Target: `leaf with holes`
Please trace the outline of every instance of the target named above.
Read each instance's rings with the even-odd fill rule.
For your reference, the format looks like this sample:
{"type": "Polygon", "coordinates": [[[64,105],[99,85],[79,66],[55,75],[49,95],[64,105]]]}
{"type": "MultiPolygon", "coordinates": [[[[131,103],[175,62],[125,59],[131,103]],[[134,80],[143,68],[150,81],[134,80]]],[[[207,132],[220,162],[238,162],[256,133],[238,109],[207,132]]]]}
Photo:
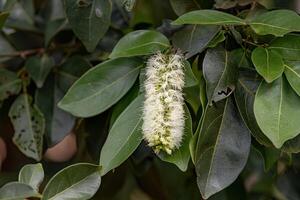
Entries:
{"type": "Polygon", "coordinates": [[[184,53],[186,58],[189,58],[193,56],[198,53],[200,53],[204,50],[220,29],[218,26],[208,26],[202,25],[204,26],[196,25],[191,25],[183,28],[182,30],[178,31],[173,35],[172,40],[174,46],[178,48],[184,53]]]}
{"type": "Polygon", "coordinates": [[[281,76],[284,70],[284,65],[283,60],[280,54],[279,54],[275,51],[271,50],[267,48],[257,47],[253,51],[251,56],[253,64],[254,64],[257,71],[268,83],[270,83],[275,80],[281,76]]]}
{"type": "Polygon", "coordinates": [[[55,64],[53,58],[48,56],[49,55],[44,54],[42,57],[36,56],[29,58],[26,62],[25,67],[29,74],[36,84],[38,88],[41,88],[43,85],[48,75],[55,64]]]}
{"type": "Polygon", "coordinates": [[[19,93],[21,89],[22,85],[22,80],[18,78],[16,74],[3,68],[0,68],[0,102],[4,100],[10,96],[11,95],[15,95],[19,93]]]}
{"type": "Polygon", "coordinates": [[[128,57],[146,55],[152,54],[165,49],[169,47],[169,40],[162,34],[156,31],[148,30],[138,30],[129,33],[119,40],[120,41],[116,44],[109,57],[111,58],[126,57],[128,57]]]}
{"type": "Polygon", "coordinates": [[[112,4],[110,0],[95,0],[91,1],[81,0],[65,0],[65,10],[67,18],[75,34],[82,42],[88,51],[91,52],[94,50],[100,40],[104,35],[109,28],[112,9],[112,4]]]}
{"type": "Polygon", "coordinates": [[[289,85],[285,77],[284,76],[269,84],[262,82],[260,85],[256,94],[254,104],[254,113],[258,124],[260,128],[267,137],[271,140],[275,147],[280,148],[286,141],[295,137],[300,133],[300,121],[299,117],[300,113],[300,98],[293,90],[289,85]]]}
{"type": "Polygon", "coordinates": [[[138,146],[142,140],[143,137],[141,128],[142,124],[142,108],[144,99],[143,95],[139,95],[119,116],[115,122],[110,130],[107,138],[102,148],[100,156],[100,162],[99,164],[102,168],[101,174],[103,175],[112,169],[117,167],[129,157],[138,146]]]}
{"type": "Polygon", "coordinates": [[[96,115],[104,111],[110,107],[122,98],[128,91],[133,85],[139,73],[142,63],[140,59],[132,58],[117,58],[119,59],[114,59],[101,63],[88,71],[80,78],[79,78],[69,90],[62,100],[58,104],[60,108],[71,113],[76,116],[83,117],[88,117],[96,115]]]}
{"type": "Polygon", "coordinates": [[[44,173],[42,165],[39,163],[37,164],[28,164],[26,165],[20,170],[19,175],[18,181],[21,183],[27,184],[37,191],[39,191],[39,187],[42,182],[44,178],[44,173]]]}
{"type": "Polygon", "coordinates": [[[235,83],[237,78],[237,65],[232,61],[236,61],[230,56],[230,52],[228,52],[224,49],[220,47],[216,47],[218,48],[208,49],[203,62],[203,74],[206,81],[206,91],[209,105],[212,105],[212,101],[216,102],[221,100],[229,96],[233,91],[235,87],[235,83]]]}
{"type": "Polygon", "coordinates": [[[50,200],[75,199],[86,200],[91,198],[96,193],[100,186],[101,180],[100,172],[101,168],[97,165],[90,164],[86,163],[79,163],[67,167],[63,169],[53,176],[48,183],[45,188],[42,195],[42,200],[50,200]]]}
{"type": "Polygon", "coordinates": [[[13,137],[13,141],[22,153],[26,154],[25,155],[38,161],[41,160],[42,154],[43,143],[43,139],[45,128],[45,121],[43,115],[40,111],[36,106],[37,105],[32,105],[32,98],[27,94],[21,94],[14,102],[11,107],[9,111],[9,116],[12,122],[15,132],[13,137]]]}
{"type": "Polygon", "coordinates": [[[203,117],[197,144],[195,159],[195,163],[197,176],[197,184],[204,199],[208,198],[212,195],[222,190],[234,182],[244,167],[248,159],[248,155],[250,150],[251,140],[250,132],[249,131],[240,117],[238,111],[234,105],[233,98],[230,97],[219,102],[212,106],[207,106],[203,117]]]}
{"type": "Polygon", "coordinates": [[[246,22],[242,19],[230,14],[223,12],[215,10],[208,10],[202,9],[204,10],[198,10],[189,12],[181,16],[172,23],[174,25],[188,24],[215,25],[246,25],[246,22]]]}

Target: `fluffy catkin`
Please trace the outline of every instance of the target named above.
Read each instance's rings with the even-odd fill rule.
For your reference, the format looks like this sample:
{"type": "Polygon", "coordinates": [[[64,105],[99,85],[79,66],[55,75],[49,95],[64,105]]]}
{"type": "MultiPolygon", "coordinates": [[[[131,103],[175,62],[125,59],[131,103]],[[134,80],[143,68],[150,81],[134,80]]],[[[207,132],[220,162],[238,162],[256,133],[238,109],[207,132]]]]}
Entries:
{"type": "Polygon", "coordinates": [[[166,55],[159,53],[148,59],[146,68],[145,93],[145,97],[143,113],[143,132],[144,138],[153,149],[157,153],[164,151],[170,155],[174,150],[180,146],[184,130],[184,100],[183,96],[184,78],[184,70],[183,57],[180,53],[166,55]]]}

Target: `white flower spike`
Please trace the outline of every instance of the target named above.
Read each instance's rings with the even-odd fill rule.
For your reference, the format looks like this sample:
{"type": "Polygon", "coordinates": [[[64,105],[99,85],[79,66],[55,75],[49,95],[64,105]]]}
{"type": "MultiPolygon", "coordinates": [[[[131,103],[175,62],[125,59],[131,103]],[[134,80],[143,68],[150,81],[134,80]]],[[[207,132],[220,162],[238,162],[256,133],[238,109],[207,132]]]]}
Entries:
{"type": "Polygon", "coordinates": [[[183,96],[184,78],[184,57],[179,53],[165,55],[161,53],[158,53],[149,58],[146,68],[145,93],[145,99],[143,113],[143,132],[144,138],[148,143],[149,146],[153,148],[156,153],[164,150],[167,154],[171,154],[175,149],[180,147],[184,131],[184,100],[183,96]]]}

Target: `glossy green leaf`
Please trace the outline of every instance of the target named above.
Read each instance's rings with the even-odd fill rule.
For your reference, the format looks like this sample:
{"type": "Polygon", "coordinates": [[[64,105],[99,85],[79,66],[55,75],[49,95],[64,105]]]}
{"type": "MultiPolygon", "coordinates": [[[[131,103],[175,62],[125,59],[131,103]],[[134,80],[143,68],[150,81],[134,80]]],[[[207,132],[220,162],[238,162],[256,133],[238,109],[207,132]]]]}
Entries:
{"type": "Polygon", "coordinates": [[[64,92],[58,87],[57,82],[57,78],[51,75],[46,81],[43,87],[37,90],[35,96],[35,103],[44,115],[45,116],[46,126],[45,134],[47,141],[47,146],[50,147],[58,143],[67,135],[71,132],[75,124],[75,117],[68,113],[58,108],[57,103],[63,98],[64,92]]]}
{"type": "Polygon", "coordinates": [[[22,153],[29,157],[34,159],[38,161],[41,160],[42,154],[43,143],[43,139],[45,128],[45,120],[42,113],[40,111],[36,106],[37,105],[32,105],[32,98],[27,94],[21,94],[14,102],[11,107],[9,111],[9,116],[13,125],[15,132],[13,137],[13,141],[22,153]]]}
{"type": "Polygon", "coordinates": [[[255,66],[257,72],[269,83],[273,82],[275,80],[281,76],[284,70],[284,65],[283,60],[280,54],[279,54],[275,51],[270,50],[266,48],[258,47],[254,49],[254,50],[251,57],[252,61],[255,66]]]}
{"type": "Polygon", "coordinates": [[[194,10],[201,9],[201,2],[198,0],[170,0],[170,3],[175,13],[179,16],[187,12],[194,10]]]}
{"type": "Polygon", "coordinates": [[[300,132],[300,121],[298,116],[300,115],[300,98],[293,90],[289,85],[285,77],[282,77],[275,81],[270,84],[263,82],[260,85],[256,94],[254,104],[254,113],[258,124],[261,129],[266,136],[271,140],[275,147],[280,148],[284,142],[297,136],[300,132]]]}
{"type": "Polygon", "coordinates": [[[298,35],[286,35],[283,37],[279,37],[272,41],[269,47],[269,49],[276,50],[276,52],[280,53],[282,56],[284,60],[300,60],[299,54],[300,56],[300,36],[298,35]]]}
{"type": "Polygon", "coordinates": [[[102,168],[101,174],[103,175],[112,169],[117,167],[129,157],[138,146],[141,142],[143,137],[141,128],[142,124],[142,108],[144,99],[143,95],[139,95],[119,116],[115,122],[110,130],[107,138],[105,143],[102,148],[100,156],[100,164],[99,164],[102,168]]]}
{"type": "Polygon", "coordinates": [[[127,93],[112,109],[112,113],[110,119],[110,127],[109,125],[110,129],[118,117],[127,107],[138,95],[140,91],[139,92],[139,87],[142,87],[137,84],[135,84],[127,93]]]}
{"type": "Polygon", "coordinates": [[[90,164],[86,163],[78,163],[80,164],[75,164],[63,169],[60,171],[50,179],[43,192],[42,200],[60,200],[64,199],[73,200],[86,200],[91,198],[96,193],[100,186],[101,180],[100,172],[101,168],[97,165],[90,164]]]}
{"type": "Polygon", "coordinates": [[[0,31],[2,29],[3,25],[4,25],[6,20],[9,15],[9,13],[7,12],[1,12],[0,15],[0,31]]]}
{"type": "Polygon", "coordinates": [[[234,60],[230,57],[230,52],[228,52],[224,49],[220,47],[212,49],[208,49],[203,62],[203,74],[206,81],[206,91],[209,105],[212,105],[212,102],[216,102],[221,100],[229,96],[233,91],[235,87],[235,83],[237,78],[237,68],[236,63],[233,63],[234,60]]]}
{"type": "Polygon", "coordinates": [[[76,80],[82,76],[85,72],[91,68],[91,64],[85,59],[82,56],[76,55],[68,58],[62,65],[58,67],[57,74],[58,75],[57,78],[59,88],[63,90],[62,91],[66,92],[76,80]]]}
{"type": "Polygon", "coordinates": [[[189,143],[193,135],[192,126],[192,121],[191,116],[187,107],[185,105],[185,123],[183,140],[182,140],[180,148],[175,150],[171,155],[169,155],[163,152],[158,155],[163,161],[169,162],[174,164],[182,171],[186,171],[189,163],[190,158],[189,143]]]}
{"type": "Polygon", "coordinates": [[[96,66],[85,73],[81,78],[77,80],[64,97],[58,104],[60,108],[71,113],[76,116],[83,117],[88,117],[96,115],[104,111],[110,107],[114,104],[124,96],[134,83],[139,73],[142,64],[139,59],[131,58],[118,58],[120,59],[115,59],[104,62],[96,66]]]}
{"type": "Polygon", "coordinates": [[[244,167],[247,161],[250,149],[251,139],[249,131],[240,117],[237,109],[236,109],[232,97],[221,101],[212,106],[207,106],[203,118],[200,130],[195,157],[196,161],[197,184],[204,199],[208,198],[212,195],[222,190],[234,182],[244,167]]]}
{"type": "Polygon", "coordinates": [[[191,26],[187,26],[180,30],[175,33],[172,38],[173,45],[178,48],[184,53],[186,58],[189,58],[198,53],[200,53],[206,48],[209,43],[218,32],[220,28],[217,26],[211,26],[189,25],[191,26]]]}
{"type": "Polygon", "coordinates": [[[41,88],[43,85],[48,75],[55,64],[53,58],[48,56],[48,55],[45,54],[41,57],[36,56],[29,58],[26,62],[25,67],[28,72],[30,76],[35,82],[38,88],[41,88]]]}
{"type": "Polygon", "coordinates": [[[169,47],[169,42],[167,38],[162,34],[158,32],[150,30],[137,30],[139,31],[134,31],[129,33],[119,40],[119,41],[115,46],[112,52],[109,57],[111,58],[124,57],[128,57],[146,55],[152,54],[165,49],[169,47]]]}
{"type": "Polygon", "coordinates": [[[284,72],[288,81],[290,85],[299,96],[300,96],[300,61],[289,61],[291,62],[286,62],[285,66],[285,70],[284,72]]]}
{"type": "Polygon", "coordinates": [[[82,42],[88,51],[91,52],[95,49],[97,45],[100,40],[104,35],[109,28],[112,9],[112,4],[110,0],[101,0],[85,1],[69,0],[65,0],[65,10],[67,18],[75,34],[82,42]]]}
{"type": "Polygon", "coordinates": [[[264,35],[271,34],[277,36],[282,36],[288,33],[296,31],[300,31],[300,18],[298,14],[293,11],[289,10],[274,10],[272,11],[266,12],[262,14],[257,16],[253,19],[249,23],[251,27],[257,34],[264,35]]]}
{"type": "Polygon", "coordinates": [[[0,200],[23,200],[30,197],[40,197],[40,195],[29,185],[22,183],[16,182],[12,182],[5,185],[1,188],[0,189],[0,200]]]}
{"type": "Polygon", "coordinates": [[[44,171],[42,166],[39,162],[38,164],[28,164],[26,165],[20,170],[19,175],[18,181],[21,183],[27,184],[31,186],[35,191],[39,191],[39,187],[42,182],[44,178],[44,171]]]}
{"type": "Polygon", "coordinates": [[[190,24],[212,25],[244,25],[246,24],[243,19],[241,19],[233,15],[223,12],[215,10],[207,10],[203,10],[191,11],[181,16],[172,23],[173,25],[190,24]]]}
{"type": "Polygon", "coordinates": [[[19,79],[15,73],[7,70],[3,68],[0,68],[0,101],[2,101],[9,97],[10,95],[14,95],[19,93],[21,89],[22,85],[22,83],[21,79],[19,79]]]}
{"type": "Polygon", "coordinates": [[[237,83],[236,90],[234,94],[235,99],[237,106],[242,118],[256,140],[261,144],[267,146],[273,146],[272,143],[264,134],[260,129],[256,121],[253,108],[255,94],[259,85],[262,80],[255,72],[256,71],[252,70],[245,69],[240,71],[239,76],[237,83]]]}

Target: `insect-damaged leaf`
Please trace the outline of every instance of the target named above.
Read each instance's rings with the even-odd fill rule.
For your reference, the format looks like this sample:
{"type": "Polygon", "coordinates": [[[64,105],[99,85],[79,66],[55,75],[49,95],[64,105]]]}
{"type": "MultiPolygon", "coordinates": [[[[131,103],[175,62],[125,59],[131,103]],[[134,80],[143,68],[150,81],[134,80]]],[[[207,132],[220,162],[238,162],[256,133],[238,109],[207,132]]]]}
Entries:
{"type": "Polygon", "coordinates": [[[37,105],[32,105],[32,98],[27,94],[22,94],[15,100],[11,107],[9,112],[9,116],[11,120],[14,127],[15,132],[13,138],[14,142],[20,150],[22,152],[27,156],[32,158],[38,161],[41,160],[43,143],[43,138],[45,127],[45,121],[43,115],[36,106],[37,105]]]}
{"type": "Polygon", "coordinates": [[[4,100],[10,96],[10,95],[14,95],[19,93],[21,89],[22,83],[21,79],[19,79],[15,73],[7,70],[3,68],[0,68],[0,102],[4,100]]]}
{"type": "Polygon", "coordinates": [[[218,102],[212,106],[207,106],[203,118],[200,130],[195,157],[197,180],[198,186],[203,197],[205,199],[229,186],[238,176],[241,171],[244,167],[247,161],[250,149],[251,139],[249,131],[243,122],[235,106],[232,98],[228,98],[219,102],[218,102]]]}
{"type": "Polygon", "coordinates": [[[231,52],[227,52],[224,48],[219,47],[207,50],[203,63],[203,74],[206,81],[206,91],[209,105],[212,105],[212,101],[216,102],[221,100],[229,96],[233,91],[235,87],[235,83],[237,78],[237,69],[236,58],[234,58],[234,53],[231,57],[231,52]]]}

